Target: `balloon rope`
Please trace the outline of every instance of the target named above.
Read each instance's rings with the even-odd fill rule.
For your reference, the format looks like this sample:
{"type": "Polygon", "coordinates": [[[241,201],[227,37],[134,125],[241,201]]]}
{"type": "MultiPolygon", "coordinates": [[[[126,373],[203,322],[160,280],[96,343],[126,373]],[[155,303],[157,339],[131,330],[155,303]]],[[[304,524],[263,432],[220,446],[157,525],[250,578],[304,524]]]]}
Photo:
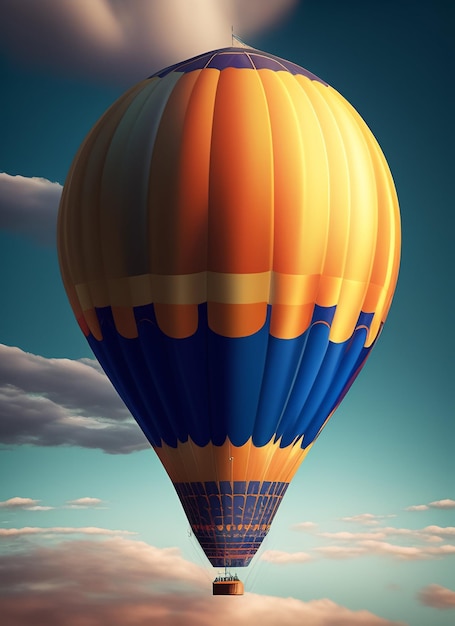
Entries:
{"type": "Polygon", "coordinates": [[[188,530],[188,535],[189,543],[196,557],[203,569],[206,579],[212,582],[213,575],[209,572],[206,561],[203,557],[202,549],[190,527],[188,530]]]}

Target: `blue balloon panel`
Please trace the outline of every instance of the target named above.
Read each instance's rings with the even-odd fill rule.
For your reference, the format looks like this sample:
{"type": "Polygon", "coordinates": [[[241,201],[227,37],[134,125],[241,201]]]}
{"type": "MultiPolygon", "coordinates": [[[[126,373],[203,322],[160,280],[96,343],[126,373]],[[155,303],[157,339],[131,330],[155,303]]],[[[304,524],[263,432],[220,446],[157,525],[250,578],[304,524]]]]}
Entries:
{"type": "Polygon", "coordinates": [[[269,305],[266,322],[259,332],[247,337],[231,338],[218,335],[208,327],[206,303],[199,306],[199,323],[196,333],[184,339],[171,338],[162,332],[157,324],[153,304],[134,309],[139,336],[133,339],[125,338],[117,332],[110,307],[96,309],[104,339],[98,342],[92,335],[88,338],[92,349],[119,393],[152,445],[159,447],[164,442],[172,447],[191,438],[198,446],[204,447],[210,442],[220,447],[228,437],[234,446],[243,446],[251,437],[254,446],[264,446],[273,439],[285,448],[303,435],[302,447],[306,448],[316,437],[328,416],[337,407],[372,348],[364,348],[370,316],[361,314],[357,328],[350,340],[337,344],[329,340],[330,324],[336,309],[316,306],[312,322],[307,331],[295,339],[279,339],[269,334],[271,310],[269,305]]]}

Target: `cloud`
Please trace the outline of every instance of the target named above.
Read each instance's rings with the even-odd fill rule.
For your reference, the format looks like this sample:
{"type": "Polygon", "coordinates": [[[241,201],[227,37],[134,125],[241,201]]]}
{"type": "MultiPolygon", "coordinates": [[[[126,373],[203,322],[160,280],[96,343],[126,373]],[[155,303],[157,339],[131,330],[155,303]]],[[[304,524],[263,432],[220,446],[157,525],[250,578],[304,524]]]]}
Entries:
{"type": "Polygon", "coordinates": [[[431,502],[428,506],[432,508],[443,509],[450,509],[455,508],[455,500],[449,499],[444,499],[437,501],[431,502]]]}
{"type": "Polygon", "coordinates": [[[314,549],[315,551],[325,558],[333,559],[338,560],[349,559],[364,555],[366,552],[365,548],[357,546],[348,547],[346,546],[322,546],[314,549]]]}
{"type": "Polygon", "coordinates": [[[18,509],[32,511],[45,511],[53,509],[53,507],[39,505],[40,500],[37,500],[29,498],[18,497],[14,497],[4,501],[0,502],[0,508],[5,509],[10,509],[16,510],[18,509]]]}
{"type": "Polygon", "coordinates": [[[307,532],[312,532],[317,528],[317,524],[313,523],[315,522],[305,521],[307,522],[301,522],[293,525],[292,528],[293,530],[307,532]]]}
{"type": "Polygon", "coordinates": [[[380,555],[402,560],[415,560],[439,558],[455,554],[455,546],[446,544],[434,546],[429,544],[441,543],[445,541],[451,541],[455,539],[455,527],[443,527],[435,525],[430,525],[420,529],[397,528],[392,526],[382,527],[377,526],[370,532],[348,532],[344,531],[332,532],[320,532],[316,535],[322,538],[344,543],[349,545],[333,546],[323,546],[314,550],[326,558],[351,558],[366,555],[380,555]],[[395,538],[412,542],[414,545],[403,545],[383,541],[387,538],[395,538]]]}
{"type": "Polygon", "coordinates": [[[418,598],[421,604],[438,609],[455,609],[455,591],[449,589],[439,585],[432,584],[425,587],[418,592],[418,598]]]}
{"type": "Polygon", "coordinates": [[[455,527],[441,527],[436,525],[432,525],[421,529],[413,529],[390,527],[379,527],[371,532],[348,532],[344,531],[332,532],[323,532],[317,533],[317,536],[325,538],[346,541],[375,540],[380,540],[392,536],[403,536],[417,539],[421,541],[432,542],[442,541],[442,537],[450,538],[455,536],[455,527]]]}
{"type": "Polygon", "coordinates": [[[260,558],[264,561],[282,565],[283,564],[302,563],[307,562],[313,560],[313,558],[310,554],[303,552],[296,552],[292,553],[276,550],[267,550],[262,554],[260,558]]]}
{"type": "Polygon", "coordinates": [[[358,543],[359,547],[364,549],[364,551],[370,555],[381,555],[390,556],[402,560],[421,560],[437,558],[455,554],[455,546],[451,545],[443,545],[435,547],[423,546],[405,546],[393,544],[382,541],[365,540],[358,543]]]}
{"type": "Polygon", "coordinates": [[[259,623],[263,626],[299,626],[303,623],[316,626],[398,626],[398,622],[390,622],[365,610],[353,611],[339,605],[328,599],[321,599],[306,603],[296,599],[266,596],[247,593],[239,602],[227,597],[212,597],[211,592],[211,575],[208,571],[185,560],[175,548],[160,549],[142,542],[119,537],[109,537],[102,540],[94,538],[59,542],[55,545],[29,545],[24,549],[0,555],[0,589],[3,621],[18,626],[31,626],[36,624],[36,615],[47,626],[78,626],[82,624],[120,626],[127,624],[142,626],[158,623],[162,626],[174,626],[179,623],[188,626],[208,626],[215,623],[221,626],[259,623]]]}
{"type": "Polygon", "coordinates": [[[0,528],[0,538],[13,538],[25,536],[30,536],[43,535],[49,537],[49,536],[74,535],[99,535],[106,536],[133,535],[137,533],[125,530],[112,530],[103,528],[93,527],[23,527],[21,528],[0,528]]]}
{"type": "Polygon", "coordinates": [[[42,446],[67,445],[101,449],[110,454],[124,454],[147,448],[149,444],[95,360],[87,359],[80,360],[50,359],[24,352],[18,348],[0,344],[0,443],[11,445],[24,444],[42,446]]]}
{"type": "Polygon", "coordinates": [[[431,508],[442,509],[451,509],[455,508],[455,500],[451,499],[441,499],[443,500],[434,501],[428,504],[413,505],[406,508],[405,511],[425,511],[431,508]]]}
{"type": "Polygon", "coordinates": [[[0,39],[7,54],[26,63],[39,63],[62,68],[68,73],[84,74],[106,80],[136,82],[163,67],[205,51],[231,45],[231,26],[238,35],[244,37],[271,26],[290,11],[298,0],[205,0],[156,0],[149,2],[142,0],[44,0],[33,0],[7,0],[3,2],[0,26],[0,39]]]}
{"type": "Polygon", "coordinates": [[[333,532],[324,532],[318,533],[319,537],[344,541],[352,541],[367,540],[374,539],[372,540],[382,539],[387,536],[387,532],[385,532],[385,528],[377,531],[371,532],[362,532],[356,533],[343,531],[333,532]]]}
{"type": "Polygon", "coordinates": [[[382,519],[387,518],[396,517],[392,514],[388,515],[377,515],[369,513],[365,513],[361,514],[358,514],[354,516],[341,518],[343,521],[357,523],[364,525],[374,525],[379,524],[382,519]]]}
{"type": "Polygon", "coordinates": [[[14,176],[0,171],[0,229],[23,235],[42,245],[55,245],[57,215],[62,189],[61,185],[42,178],[35,177],[29,178],[20,175],[14,176]]]}
{"type": "Polygon", "coordinates": [[[364,556],[384,556],[399,560],[413,561],[435,559],[455,554],[455,546],[448,544],[435,547],[421,546],[406,546],[394,544],[388,542],[372,540],[363,540],[352,546],[323,546],[315,548],[315,552],[326,558],[339,560],[340,559],[349,559],[364,556]]]}
{"type": "Polygon", "coordinates": [[[430,506],[426,505],[414,505],[412,506],[406,507],[405,511],[421,511],[428,510],[430,506]]]}
{"type": "Polygon", "coordinates": [[[88,497],[84,497],[77,499],[68,501],[66,505],[70,508],[77,509],[98,508],[103,504],[103,500],[98,498],[88,497]]]}
{"type": "Polygon", "coordinates": [[[455,540],[455,527],[442,527],[435,525],[431,525],[422,529],[420,532],[423,536],[434,535],[444,537],[453,537],[455,540]]]}
{"type": "Polygon", "coordinates": [[[343,521],[351,521],[368,526],[373,526],[371,530],[367,529],[356,532],[351,531],[315,532],[315,525],[308,523],[297,524],[291,527],[297,530],[307,530],[313,533],[313,537],[330,541],[330,544],[316,547],[310,553],[296,552],[267,551],[263,554],[262,559],[275,564],[301,563],[320,558],[341,560],[361,557],[382,556],[397,560],[413,561],[444,558],[455,554],[455,527],[447,526],[429,525],[420,529],[400,528],[389,526],[379,526],[379,519],[394,517],[390,515],[381,516],[369,514],[362,514],[357,516],[343,518],[343,521]],[[405,541],[408,545],[403,545],[405,541]]]}
{"type": "MultiPolygon", "coordinates": [[[[36,511],[46,511],[55,509],[55,507],[39,505],[40,500],[36,500],[31,498],[14,497],[4,501],[0,501],[0,509],[36,511]]],[[[98,498],[88,497],[83,497],[78,499],[67,501],[65,508],[76,509],[98,508],[103,508],[104,501],[98,498]]]]}

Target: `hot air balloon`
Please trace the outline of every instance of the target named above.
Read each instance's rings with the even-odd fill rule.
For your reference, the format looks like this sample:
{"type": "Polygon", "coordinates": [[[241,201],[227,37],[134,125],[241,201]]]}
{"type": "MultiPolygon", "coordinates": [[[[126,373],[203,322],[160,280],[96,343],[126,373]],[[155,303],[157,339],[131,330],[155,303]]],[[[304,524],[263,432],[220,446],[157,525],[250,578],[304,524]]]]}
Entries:
{"type": "MultiPolygon", "coordinates": [[[[164,69],[131,88],[111,106],[85,139],[70,169],[61,199],[58,229],[59,258],[64,285],[78,322],[100,364],[156,452],[173,483],[193,532],[214,567],[247,567],[267,533],[291,479],[362,368],[381,331],[393,297],[399,266],[400,234],[399,210],[394,184],[383,153],[362,118],[338,92],[312,73],[290,62],[258,50],[233,47],[209,52],[164,69]]],[[[241,594],[243,589],[234,576],[221,576],[214,582],[214,593],[241,594]]]]}

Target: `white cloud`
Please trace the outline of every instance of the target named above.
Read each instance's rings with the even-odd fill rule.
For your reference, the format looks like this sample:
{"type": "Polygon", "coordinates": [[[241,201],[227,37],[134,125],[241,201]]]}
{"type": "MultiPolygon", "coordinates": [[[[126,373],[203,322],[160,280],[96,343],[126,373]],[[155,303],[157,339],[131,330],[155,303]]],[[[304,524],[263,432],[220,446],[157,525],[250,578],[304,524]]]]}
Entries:
{"type": "Polygon", "coordinates": [[[14,176],[0,171],[0,229],[24,235],[41,244],[50,245],[55,245],[57,215],[62,189],[61,185],[42,178],[33,177],[29,178],[20,175],[14,176]]]}
{"type": "Polygon", "coordinates": [[[2,621],[19,626],[31,626],[35,624],[37,614],[46,626],[76,626],[87,623],[96,624],[148,626],[152,624],[171,626],[182,624],[189,626],[232,625],[246,626],[258,622],[263,626],[298,626],[305,624],[320,626],[398,626],[398,622],[390,622],[365,610],[353,611],[324,598],[306,603],[296,599],[266,596],[248,593],[237,601],[227,597],[212,597],[211,592],[212,573],[185,560],[175,548],[160,549],[141,542],[119,537],[100,539],[63,541],[50,546],[42,542],[36,547],[32,544],[0,556],[0,587],[3,591],[2,604],[2,621]]]}
{"type": "Polygon", "coordinates": [[[28,63],[40,63],[63,68],[65,72],[91,75],[98,78],[132,82],[143,78],[163,67],[208,50],[231,45],[231,25],[237,34],[244,37],[274,24],[296,4],[296,0],[208,0],[155,0],[151,2],[144,0],[42,0],[22,0],[18,2],[10,1],[3,2],[0,26],[0,41],[9,55],[28,63]]]}
{"type": "Polygon", "coordinates": [[[149,444],[97,363],[92,360],[49,359],[24,352],[18,348],[0,344],[0,442],[7,445],[22,444],[44,446],[67,445],[101,449],[112,454],[123,454],[147,448],[149,444]]]}
{"type": "Polygon", "coordinates": [[[0,508],[9,509],[19,509],[33,511],[45,511],[53,509],[53,507],[39,505],[40,500],[37,500],[29,498],[18,497],[14,497],[4,501],[0,502],[0,508]]]}
{"type": "Polygon", "coordinates": [[[283,564],[302,563],[307,562],[313,560],[313,557],[309,554],[305,552],[297,552],[291,553],[283,551],[275,550],[267,550],[261,555],[260,559],[267,562],[283,565],[283,564]]]}
{"type": "Polygon", "coordinates": [[[431,584],[420,590],[418,594],[418,598],[421,604],[438,609],[455,609],[455,591],[436,584],[431,584]]]}

